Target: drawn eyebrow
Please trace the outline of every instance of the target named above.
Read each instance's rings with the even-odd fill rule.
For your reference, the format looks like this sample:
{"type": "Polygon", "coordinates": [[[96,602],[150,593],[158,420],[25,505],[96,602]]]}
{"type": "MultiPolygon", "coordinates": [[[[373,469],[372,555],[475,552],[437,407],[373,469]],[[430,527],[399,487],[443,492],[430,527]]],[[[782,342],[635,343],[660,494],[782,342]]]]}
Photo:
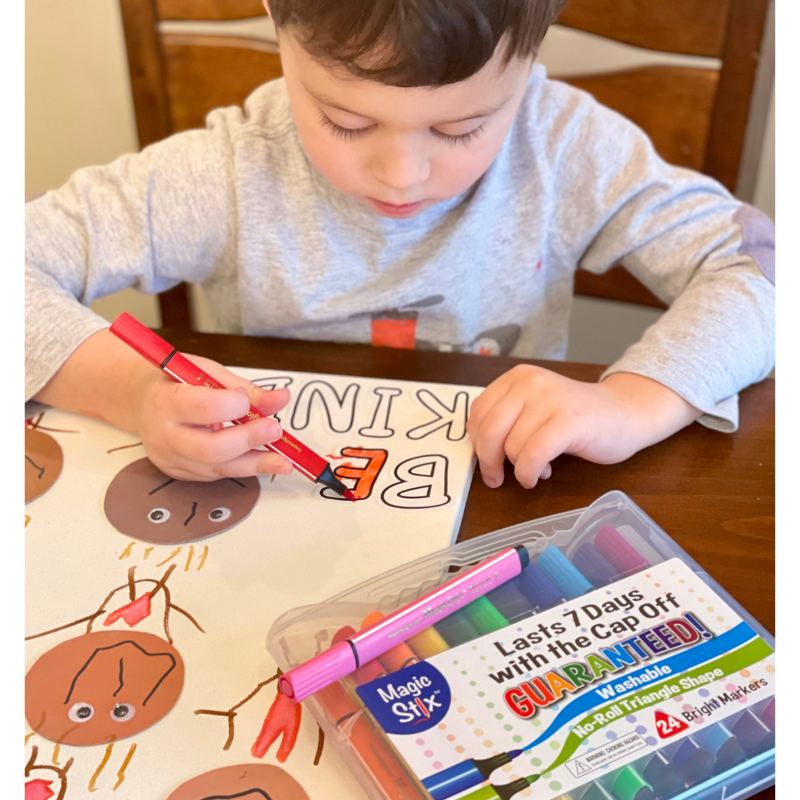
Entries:
{"type": "Polygon", "coordinates": [[[121,646],[125,644],[131,644],[148,657],[159,657],[163,656],[169,658],[171,662],[170,666],[157,682],[143,702],[143,706],[146,704],[168,675],[176,666],[176,658],[170,653],[151,653],[147,651],[133,640],[125,640],[116,644],[98,648],[95,649],[89,658],[76,674],[71,683],[69,691],[65,700],[64,704],[68,703],[74,691],[76,682],[82,673],[86,670],[93,659],[99,652],[113,649],[121,646]]]}
{"type": "Polygon", "coordinates": [[[243,488],[246,488],[245,484],[234,478],[229,478],[227,479],[232,481],[238,485],[243,488]]]}
{"type": "Polygon", "coordinates": [[[236,794],[228,795],[214,795],[203,798],[200,800],[232,800],[250,795],[256,795],[264,798],[264,800],[272,800],[271,796],[267,794],[264,790],[258,788],[254,789],[250,789],[236,794]]]}
{"type": "Polygon", "coordinates": [[[124,683],[123,678],[123,658],[120,658],[119,665],[119,678],[120,684],[118,688],[113,694],[114,698],[122,688],[124,683]]]}
{"type": "Polygon", "coordinates": [[[169,479],[169,480],[147,493],[148,495],[152,495],[164,488],[175,481],[174,477],[169,479]]]}

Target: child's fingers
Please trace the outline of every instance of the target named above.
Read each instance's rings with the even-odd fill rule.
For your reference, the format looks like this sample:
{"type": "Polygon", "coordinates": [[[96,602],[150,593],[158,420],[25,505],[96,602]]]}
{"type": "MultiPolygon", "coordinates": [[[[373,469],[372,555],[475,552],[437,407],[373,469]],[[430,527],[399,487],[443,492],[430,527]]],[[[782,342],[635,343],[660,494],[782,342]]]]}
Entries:
{"type": "Polygon", "coordinates": [[[475,450],[480,464],[481,475],[486,485],[492,488],[500,486],[504,480],[505,442],[510,432],[517,422],[525,402],[520,398],[514,398],[507,395],[495,404],[483,418],[479,428],[472,433],[475,450]]]}
{"type": "Polygon", "coordinates": [[[262,474],[290,474],[294,468],[290,461],[285,457],[276,453],[253,450],[228,461],[216,464],[211,467],[212,474],[210,479],[247,477],[262,474]]]}
{"type": "Polygon", "coordinates": [[[275,414],[282,410],[288,403],[291,396],[289,390],[285,388],[278,389],[271,391],[267,391],[256,386],[252,385],[256,392],[250,392],[251,402],[261,413],[270,416],[275,414]]]}
{"type": "Polygon", "coordinates": [[[515,476],[520,484],[526,488],[533,488],[545,471],[550,462],[565,451],[571,442],[571,430],[561,422],[551,419],[536,431],[525,444],[520,452],[515,465],[515,476]]]}
{"type": "Polygon", "coordinates": [[[229,461],[255,448],[277,440],[283,434],[280,424],[272,419],[259,419],[240,425],[234,425],[215,432],[209,428],[178,426],[174,432],[175,450],[190,461],[209,465],[229,461]]]}
{"type": "Polygon", "coordinates": [[[194,425],[210,425],[214,423],[227,422],[246,416],[250,403],[246,391],[236,389],[216,390],[205,387],[191,386],[183,384],[164,385],[164,391],[170,392],[165,403],[165,415],[170,421],[194,425]]]}
{"type": "Polygon", "coordinates": [[[288,389],[280,389],[272,391],[265,390],[248,380],[237,375],[216,362],[196,356],[191,356],[194,360],[214,378],[227,388],[232,389],[245,390],[248,396],[249,403],[266,416],[271,416],[284,408],[289,401],[290,395],[288,389]]]}
{"type": "Polygon", "coordinates": [[[506,376],[503,376],[490,384],[470,405],[469,417],[467,426],[470,437],[474,444],[485,417],[492,409],[508,392],[510,387],[507,381],[502,380],[506,376]]]}

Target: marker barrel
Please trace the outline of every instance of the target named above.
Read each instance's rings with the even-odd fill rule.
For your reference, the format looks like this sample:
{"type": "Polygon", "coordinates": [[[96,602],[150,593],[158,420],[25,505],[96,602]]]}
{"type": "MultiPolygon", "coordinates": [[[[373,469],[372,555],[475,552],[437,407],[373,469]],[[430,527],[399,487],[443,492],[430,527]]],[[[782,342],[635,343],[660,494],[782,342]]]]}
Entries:
{"type": "Polygon", "coordinates": [[[353,671],[361,664],[380,657],[401,643],[440,620],[467,606],[501,584],[519,575],[529,562],[528,553],[524,546],[519,545],[504,550],[460,574],[411,603],[374,623],[364,630],[283,674],[279,682],[282,693],[298,702],[353,671]]]}
{"type": "Polygon", "coordinates": [[[445,800],[454,795],[462,792],[487,780],[495,770],[509,763],[521,754],[520,749],[509,753],[501,753],[486,759],[468,759],[432,775],[422,781],[423,785],[434,800],[445,800]]]}

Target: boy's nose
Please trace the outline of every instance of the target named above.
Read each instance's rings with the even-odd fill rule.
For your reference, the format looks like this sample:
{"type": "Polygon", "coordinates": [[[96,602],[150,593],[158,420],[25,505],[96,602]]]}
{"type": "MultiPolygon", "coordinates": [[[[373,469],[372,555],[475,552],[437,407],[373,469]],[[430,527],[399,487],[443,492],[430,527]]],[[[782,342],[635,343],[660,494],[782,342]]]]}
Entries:
{"type": "MultiPolygon", "coordinates": [[[[371,167],[371,172],[374,178],[388,188],[397,191],[406,191],[427,181],[430,173],[429,161],[422,154],[415,152],[412,148],[402,147],[394,147],[390,149],[383,149],[375,154],[371,167]]],[[[407,198],[378,198],[390,202],[404,202],[407,198]]]]}

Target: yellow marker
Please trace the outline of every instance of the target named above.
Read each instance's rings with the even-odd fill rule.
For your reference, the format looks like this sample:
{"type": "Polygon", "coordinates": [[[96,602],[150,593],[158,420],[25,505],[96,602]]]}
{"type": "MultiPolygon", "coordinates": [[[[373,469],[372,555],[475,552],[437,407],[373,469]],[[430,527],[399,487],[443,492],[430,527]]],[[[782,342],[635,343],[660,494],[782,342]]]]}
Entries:
{"type": "Polygon", "coordinates": [[[406,640],[420,659],[425,659],[449,649],[449,645],[447,643],[434,627],[430,626],[406,640]]]}

